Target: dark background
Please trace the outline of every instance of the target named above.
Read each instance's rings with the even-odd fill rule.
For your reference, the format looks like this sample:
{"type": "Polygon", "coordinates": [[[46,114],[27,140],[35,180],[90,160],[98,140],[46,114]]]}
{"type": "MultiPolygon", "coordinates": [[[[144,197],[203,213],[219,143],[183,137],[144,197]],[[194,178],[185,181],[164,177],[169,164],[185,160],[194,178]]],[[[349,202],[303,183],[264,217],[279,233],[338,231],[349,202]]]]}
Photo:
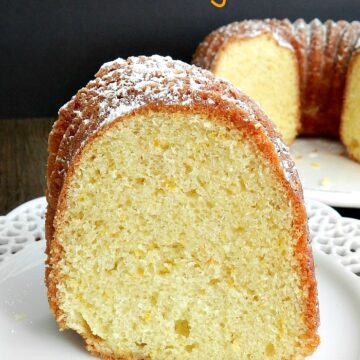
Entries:
{"type": "Polygon", "coordinates": [[[226,23],[247,18],[287,17],[291,20],[301,17],[310,20],[317,17],[323,20],[330,18],[351,20],[360,19],[360,3],[356,0],[291,1],[281,0],[227,0],[226,8],[218,9],[211,5],[209,0],[57,0],[28,1],[22,0],[5,1],[0,0],[0,118],[55,116],[60,106],[70,98],[76,91],[90,80],[102,63],[116,58],[142,54],[149,55],[155,53],[189,61],[198,43],[212,30],[226,23]]]}

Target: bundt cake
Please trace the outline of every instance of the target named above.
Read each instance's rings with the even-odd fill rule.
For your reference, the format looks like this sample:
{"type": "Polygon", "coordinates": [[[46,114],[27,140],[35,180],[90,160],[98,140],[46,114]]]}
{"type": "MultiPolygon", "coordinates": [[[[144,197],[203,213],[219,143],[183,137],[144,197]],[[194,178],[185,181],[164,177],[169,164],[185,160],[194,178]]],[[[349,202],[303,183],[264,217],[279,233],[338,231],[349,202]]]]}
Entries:
{"type": "Polygon", "coordinates": [[[211,33],[198,47],[193,58],[193,63],[211,71],[216,75],[229,80],[247,94],[260,103],[263,109],[275,123],[287,143],[291,143],[298,134],[339,137],[345,145],[350,156],[360,162],[360,59],[359,55],[360,41],[360,23],[328,20],[323,24],[317,19],[307,23],[301,19],[291,23],[287,20],[265,19],[267,20],[248,20],[227,25],[211,33]]]}
{"type": "Polygon", "coordinates": [[[46,282],[50,307],[61,329],[71,328],[82,335],[90,352],[105,359],[301,359],[313,352],[319,341],[316,284],[301,186],[288,150],[266,116],[255,103],[227,82],[216,78],[208,71],[166,57],[152,56],[116,60],[102,66],[95,79],[77,93],[60,111],[49,137],[48,179],[46,224],[47,256],[46,282]]]}

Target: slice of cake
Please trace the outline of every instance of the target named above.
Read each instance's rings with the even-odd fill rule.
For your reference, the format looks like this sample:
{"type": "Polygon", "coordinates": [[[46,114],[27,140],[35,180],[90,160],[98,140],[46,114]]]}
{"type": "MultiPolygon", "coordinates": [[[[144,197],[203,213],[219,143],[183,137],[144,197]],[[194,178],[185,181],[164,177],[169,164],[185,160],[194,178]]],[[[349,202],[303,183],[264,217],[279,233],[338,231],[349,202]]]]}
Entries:
{"type": "Polygon", "coordinates": [[[49,150],[46,230],[48,255],[46,278],[50,306],[61,329],[72,328],[84,337],[89,351],[105,359],[301,359],[313,352],[319,342],[316,285],[302,192],[297,173],[286,147],[266,116],[254,102],[226,82],[215,78],[209,72],[169,58],[154,56],[115,60],[104,65],[93,80],[62,108],[49,138],[49,150]]]}
{"type": "Polygon", "coordinates": [[[301,18],[292,23],[288,20],[265,19],[263,20],[246,20],[229,24],[210,33],[198,47],[193,58],[193,63],[211,71],[217,76],[224,77],[257,101],[274,122],[287,143],[291,143],[297,135],[322,136],[340,138],[351,158],[360,163],[360,22],[356,21],[351,22],[327,20],[324,24],[317,19],[307,23],[301,18]]]}
{"type": "Polygon", "coordinates": [[[297,54],[302,52],[299,44],[295,38],[289,21],[265,20],[251,20],[232,23],[210,33],[198,47],[193,58],[194,64],[212,71],[215,75],[228,80],[258,102],[266,113],[275,124],[286,142],[290,144],[298,134],[300,129],[302,95],[300,91],[302,84],[299,72],[304,68],[299,65],[297,54]]]}

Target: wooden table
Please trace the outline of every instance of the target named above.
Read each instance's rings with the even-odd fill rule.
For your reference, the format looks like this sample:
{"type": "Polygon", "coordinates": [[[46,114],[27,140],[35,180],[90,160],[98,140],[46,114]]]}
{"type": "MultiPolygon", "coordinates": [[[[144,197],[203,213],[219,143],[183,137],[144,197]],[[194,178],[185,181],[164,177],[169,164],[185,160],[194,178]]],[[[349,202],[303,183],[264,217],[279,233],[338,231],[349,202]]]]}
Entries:
{"type": "MultiPolygon", "coordinates": [[[[44,195],[46,181],[45,176],[47,156],[47,138],[55,118],[32,118],[30,119],[12,119],[0,120],[0,215],[4,215],[14,208],[26,201],[44,195]]],[[[360,209],[343,209],[339,208],[337,209],[343,216],[356,218],[360,219],[360,209]]]]}
{"type": "Polygon", "coordinates": [[[55,118],[32,118],[30,119],[0,119],[0,215],[4,215],[14,208],[23,203],[34,198],[44,195],[46,181],[45,176],[47,156],[47,138],[55,118]]]}

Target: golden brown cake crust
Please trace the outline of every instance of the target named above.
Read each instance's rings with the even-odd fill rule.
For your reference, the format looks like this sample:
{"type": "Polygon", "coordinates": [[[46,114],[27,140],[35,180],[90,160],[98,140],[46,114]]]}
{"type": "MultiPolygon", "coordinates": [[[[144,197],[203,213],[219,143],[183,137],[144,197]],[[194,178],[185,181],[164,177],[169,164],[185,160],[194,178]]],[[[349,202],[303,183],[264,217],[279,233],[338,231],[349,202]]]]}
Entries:
{"type": "MultiPolygon", "coordinates": [[[[62,312],[57,293],[57,285],[61,277],[56,265],[62,258],[63,250],[56,237],[56,228],[63,225],[62,215],[69,182],[81,158],[82,151],[104,132],[126,118],[154,111],[183,112],[205,114],[243,129],[272,165],[273,172],[285,190],[294,210],[296,222],[293,226],[294,235],[298,240],[294,253],[299,263],[301,282],[306,294],[305,300],[306,304],[305,321],[308,330],[304,337],[304,341],[307,345],[303,355],[311,354],[319,343],[319,338],[316,333],[319,323],[315,277],[302,190],[298,175],[287,148],[267,117],[253,101],[225,81],[215,78],[210,72],[167,58],[154,56],[131,58],[124,60],[120,59],[104,65],[97,74],[95,79],[77,93],[70,102],[63,107],[49,137],[48,185],[47,194],[48,208],[46,217],[47,261],[46,276],[49,304],[62,330],[66,328],[66,315],[62,312]]],[[[100,353],[95,348],[96,339],[90,332],[81,334],[85,340],[89,351],[106,359],[120,360],[126,358],[100,353]]]]}
{"type": "Polygon", "coordinates": [[[323,24],[317,18],[307,24],[302,18],[290,24],[289,20],[266,19],[262,20],[247,20],[226,25],[210,33],[198,47],[193,57],[193,64],[215,72],[219,55],[228,42],[236,38],[245,38],[252,37],[265,33],[270,33],[279,45],[287,47],[294,51],[298,60],[300,84],[301,124],[301,133],[307,135],[322,135],[339,137],[339,130],[344,90],[349,63],[354,53],[360,34],[360,23],[356,21],[352,22],[329,20],[323,24]]]}
{"type": "Polygon", "coordinates": [[[341,106],[342,101],[341,97],[337,100],[332,100],[336,94],[332,95],[333,88],[332,85],[333,84],[334,68],[337,61],[337,51],[342,35],[348,26],[348,23],[344,21],[335,22],[331,20],[327,20],[324,25],[326,27],[325,32],[325,45],[323,51],[323,66],[319,92],[321,96],[318,103],[318,113],[316,121],[309,120],[304,128],[304,134],[316,135],[319,127],[323,134],[337,137],[339,129],[339,105],[341,106]]]}

